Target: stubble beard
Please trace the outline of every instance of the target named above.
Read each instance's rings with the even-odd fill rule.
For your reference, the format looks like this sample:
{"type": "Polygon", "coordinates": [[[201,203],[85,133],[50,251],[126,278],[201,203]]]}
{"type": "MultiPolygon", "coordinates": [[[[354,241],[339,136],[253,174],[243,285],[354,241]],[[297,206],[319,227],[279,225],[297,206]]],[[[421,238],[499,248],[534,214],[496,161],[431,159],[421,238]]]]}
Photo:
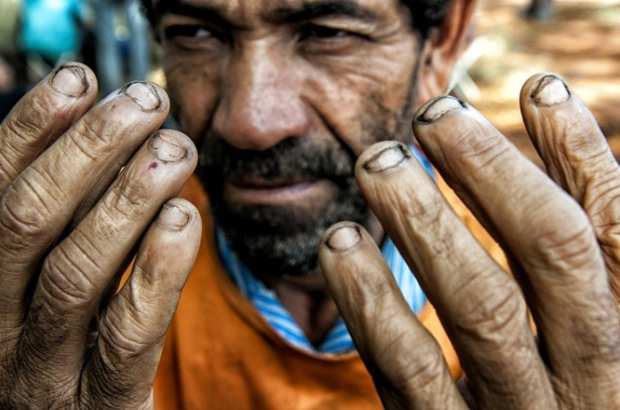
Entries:
{"type": "MultiPolygon", "coordinates": [[[[266,151],[239,150],[229,145],[220,137],[207,134],[200,149],[200,163],[196,172],[209,196],[212,212],[217,223],[222,229],[231,247],[253,274],[276,276],[303,276],[319,271],[318,246],[323,233],[332,225],[341,221],[354,221],[368,229],[374,217],[355,180],[354,169],[356,158],[353,152],[337,142],[312,143],[312,138],[288,138],[266,151]],[[337,193],[333,199],[324,209],[312,210],[307,206],[268,206],[227,203],[224,194],[224,184],[230,177],[251,177],[268,178],[280,177],[287,178],[306,177],[331,180],[337,187],[337,193]]],[[[411,76],[407,95],[401,111],[395,112],[388,110],[375,100],[362,118],[374,119],[371,124],[360,124],[365,133],[359,140],[370,143],[393,139],[409,144],[412,140],[410,121],[412,117],[418,90],[414,85],[418,77],[421,62],[418,58],[411,76]]]]}
{"type": "Polygon", "coordinates": [[[327,228],[339,221],[348,220],[367,225],[370,218],[370,210],[357,185],[354,175],[355,157],[337,143],[311,143],[310,139],[288,138],[266,151],[237,150],[218,137],[207,137],[201,149],[201,163],[197,172],[209,196],[214,218],[223,231],[231,247],[243,262],[252,272],[274,276],[290,275],[303,276],[318,270],[318,247],[320,239],[327,228]],[[229,202],[225,196],[224,183],[232,178],[274,178],[295,179],[328,180],[336,187],[334,196],[319,209],[313,208],[313,204],[300,204],[275,206],[229,202]]]}

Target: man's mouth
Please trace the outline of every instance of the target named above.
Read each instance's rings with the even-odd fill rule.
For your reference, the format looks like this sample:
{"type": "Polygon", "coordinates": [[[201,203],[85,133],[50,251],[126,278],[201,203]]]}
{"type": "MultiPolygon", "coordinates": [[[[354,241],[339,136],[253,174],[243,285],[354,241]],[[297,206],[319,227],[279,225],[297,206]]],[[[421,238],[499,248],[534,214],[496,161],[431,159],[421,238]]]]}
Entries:
{"type": "Polygon", "coordinates": [[[271,178],[267,179],[259,178],[242,178],[240,179],[232,179],[225,182],[224,187],[224,194],[227,199],[234,203],[240,203],[262,205],[295,205],[308,206],[313,201],[317,201],[322,202],[329,191],[331,183],[328,180],[300,178],[271,178]]]}

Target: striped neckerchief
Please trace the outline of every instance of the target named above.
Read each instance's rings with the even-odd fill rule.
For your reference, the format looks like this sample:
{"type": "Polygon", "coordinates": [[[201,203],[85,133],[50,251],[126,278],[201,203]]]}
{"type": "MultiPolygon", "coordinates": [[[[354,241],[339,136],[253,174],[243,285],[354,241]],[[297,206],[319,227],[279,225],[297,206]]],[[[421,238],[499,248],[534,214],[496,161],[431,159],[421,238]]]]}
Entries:
{"type": "MultiPolygon", "coordinates": [[[[230,247],[221,229],[216,227],[216,240],[222,260],[231,278],[241,292],[254,306],[266,321],[285,341],[294,346],[313,353],[332,354],[341,354],[353,351],[355,348],[343,319],[340,317],[335,325],[318,348],[313,346],[290,314],[282,305],[274,291],[268,288],[249,271],[230,247]]],[[[406,301],[415,313],[419,313],[425,305],[427,300],[425,295],[416,279],[391,240],[387,237],[382,246],[382,253],[387,262],[406,301]]],[[[433,178],[434,174],[428,161],[423,157],[415,146],[409,146],[412,152],[433,178]]]]}

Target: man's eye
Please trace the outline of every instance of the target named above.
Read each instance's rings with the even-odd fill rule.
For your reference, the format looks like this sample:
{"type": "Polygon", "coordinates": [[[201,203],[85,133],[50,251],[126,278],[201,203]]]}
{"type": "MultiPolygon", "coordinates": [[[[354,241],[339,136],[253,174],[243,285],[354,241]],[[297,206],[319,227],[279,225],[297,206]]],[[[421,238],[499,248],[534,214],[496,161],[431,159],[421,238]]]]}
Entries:
{"type": "Polygon", "coordinates": [[[176,25],[168,27],[164,30],[165,38],[168,39],[176,39],[180,38],[193,39],[208,39],[214,37],[214,33],[208,28],[203,26],[197,25],[176,25]]]}
{"type": "Polygon", "coordinates": [[[334,39],[347,37],[352,35],[351,33],[340,29],[312,24],[303,27],[300,32],[300,36],[302,40],[311,39],[334,39]]]}

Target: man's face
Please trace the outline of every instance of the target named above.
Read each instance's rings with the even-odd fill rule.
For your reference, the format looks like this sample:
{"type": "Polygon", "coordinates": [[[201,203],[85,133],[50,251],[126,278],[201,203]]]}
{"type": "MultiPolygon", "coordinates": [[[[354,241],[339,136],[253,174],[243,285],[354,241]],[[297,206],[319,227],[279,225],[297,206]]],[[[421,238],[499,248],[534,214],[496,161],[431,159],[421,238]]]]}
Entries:
{"type": "Polygon", "coordinates": [[[155,5],[161,15],[158,27],[164,49],[164,67],[176,116],[182,128],[198,145],[202,157],[198,174],[208,193],[216,220],[243,261],[256,273],[301,275],[316,270],[317,243],[325,229],[339,220],[352,220],[368,225],[371,216],[353,178],[353,165],[360,152],[374,142],[387,139],[410,140],[410,124],[415,93],[414,86],[420,44],[411,23],[409,9],[398,0],[163,0],[155,5]]]}

